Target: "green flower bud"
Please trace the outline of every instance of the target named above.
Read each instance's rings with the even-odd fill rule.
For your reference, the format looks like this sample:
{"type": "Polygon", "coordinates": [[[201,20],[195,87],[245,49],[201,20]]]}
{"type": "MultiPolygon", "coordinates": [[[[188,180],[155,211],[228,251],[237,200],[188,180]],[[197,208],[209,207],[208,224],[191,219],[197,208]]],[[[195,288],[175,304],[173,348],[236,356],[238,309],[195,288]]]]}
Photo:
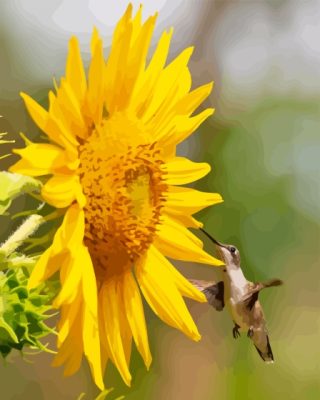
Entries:
{"type": "Polygon", "coordinates": [[[26,347],[52,352],[43,345],[39,340],[51,333],[55,333],[55,331],[46,325],[45,321],[51,316],[46,313],[52,308],[48,304],[57,291],[42,285],[30,291],[27,289],[28,273],[26,269],[22,268],[18,268],[13,270],[8,270],[6,273],[0,272],[0,352],[4,358],[10,353],[12,349],[22,350],[26,347]]]}
{"type": "Polygon", "coordinates": [[[6,210],[10,207],[12,200],[16,197],[24,193],[28,193],[40,191],[42,185],[40,181],[31,177],[18,174],[1,171],[0,174],[0,215],[4,214],[6,210]]]}

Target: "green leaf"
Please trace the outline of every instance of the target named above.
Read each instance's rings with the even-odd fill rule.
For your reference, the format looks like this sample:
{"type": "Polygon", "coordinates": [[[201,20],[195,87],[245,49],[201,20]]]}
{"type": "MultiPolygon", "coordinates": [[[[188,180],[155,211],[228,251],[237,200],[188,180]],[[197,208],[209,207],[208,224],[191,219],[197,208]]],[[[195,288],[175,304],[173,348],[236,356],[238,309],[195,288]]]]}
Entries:
{"type": "Polygon", "coordinates": [[[0,174],[0,215],[3,215],[5,211],[9,208],[13,199],[23,193],[30,193],[35,191],[39,192],[42,185],[40,181],[36,179],[26,176],[18,174],[1,171],[0,174]]]}

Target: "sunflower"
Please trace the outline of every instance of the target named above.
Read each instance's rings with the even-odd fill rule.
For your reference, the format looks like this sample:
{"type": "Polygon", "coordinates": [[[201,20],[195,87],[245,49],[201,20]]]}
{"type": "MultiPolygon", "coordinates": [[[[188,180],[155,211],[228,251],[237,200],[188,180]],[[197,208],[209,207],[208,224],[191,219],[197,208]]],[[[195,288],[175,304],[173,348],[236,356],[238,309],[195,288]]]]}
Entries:
{"type": "Polygon", "coordinates": [[[77,372],[84,354],[87,359],[97,387],[104,388],[103,375],[108,359],[114,363],[126,384],[130,385],[131,379],[129,368],[132,338],[147,367],[152,363],[140,290],[152,310],[166,323],[180,330],[193,340],[199,340],[200,336],[183,300],[182,295],[204,303],[205,297],[179,273],[165,257],[221,266],[220,261],[207,254],[202,248],[202,242],[187,229],[203,226],[191,215],[207,206],[222,202],[220,194],[202,192],[182,186],[203,177],[211,170],[207,163],[195,163],[185,158],[176,156],[176,146],[190,135],[214,110],[209,108],[193,116],[194,112],[211,91],[212,82],[190,91],[191,77],[187,64],[194,48],[187,48],[171,62],[166,65],[172,30],[163,33],[149,62],[146,58],[156,19],[156,14],[141,23],[141,7],[133,18],[130,4],[116,27],[108,60],[103,57],[103,43],[98,31],[94,29],[91,42],[92,58],[86,78],[77,39],[73,36],[70,41],[65,74],[55,92],[49,91],[49,107],[48,112],[26,94],[21,94],[32,119],[48,137],[48,143],[33,143],[28,140],[26,148],[13,150],[22,158],[11,167],[11,171],[32,176],[49,176],[42,189],[42,197],[47,203],[64,211],[63,220],[54,237],[52,244],[40,257],[30,277],[29,287],[33,288],[59,271],[60,275],[61,289],[52,306],[60,309],[60,320],[58,324],[58,352],[53,365],[64,365],[66,375],[77,372]]]}

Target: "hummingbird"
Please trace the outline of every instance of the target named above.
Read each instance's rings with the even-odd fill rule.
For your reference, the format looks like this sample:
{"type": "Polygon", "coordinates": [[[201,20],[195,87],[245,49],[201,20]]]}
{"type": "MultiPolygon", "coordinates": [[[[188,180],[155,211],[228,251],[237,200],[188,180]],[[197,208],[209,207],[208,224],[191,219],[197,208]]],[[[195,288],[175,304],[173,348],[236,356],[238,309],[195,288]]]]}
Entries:
{"type": "Polygon", "coordinates": [[[235,246],[221,243],[216,240],[208,233],[202,229],[201,230],[211,241],[215,243],[218,253],[225,265],[223,268],[223,280],[218,282],[210,281],[206,281],[190,279],[190,282],[197,288],[204,293],[207,299],[208,303],[218,311],[222,311],[225,305],[228,309],[234,322],[234,326],[232,332],[236,340],[240,335],[240,331],[246,331],[248,336],[253,342],[261,358],[267,363],[273,363],[274,359],[270,343],[263,310],[258,298],[260,290],[267,288],[284,284],[280,279],[271,279],[265,282],[260,282],[254,283],[247,280],[244,275],[240,263],[240,255],[239,251],[235,246]]]}

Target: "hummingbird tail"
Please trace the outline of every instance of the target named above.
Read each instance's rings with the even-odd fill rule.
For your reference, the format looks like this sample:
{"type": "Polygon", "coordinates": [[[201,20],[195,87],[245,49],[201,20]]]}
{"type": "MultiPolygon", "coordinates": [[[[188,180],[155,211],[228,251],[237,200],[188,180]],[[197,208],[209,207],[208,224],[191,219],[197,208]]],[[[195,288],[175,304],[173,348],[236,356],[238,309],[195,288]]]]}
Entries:
{"type": "Polygon", "coordinates": [[[264,347],[262,350],[261,346],[259,349],[258,347],[255,343],[255,347],[256,347],[258,353],[262,359],[264,361],[267,363],[273,363],[274,361],[274,359],[270,343],[268,335],[266,335],[266,346],[262,346],[264,347]]]}
{"type": "Polygon", "coordinates": [[[276,279],[271,279],[265,282],[263,282],[263,285],[265,288],[270,287],[279,286],[283,284],[283,281],[279,279],[275,278],[276,279]]]}

